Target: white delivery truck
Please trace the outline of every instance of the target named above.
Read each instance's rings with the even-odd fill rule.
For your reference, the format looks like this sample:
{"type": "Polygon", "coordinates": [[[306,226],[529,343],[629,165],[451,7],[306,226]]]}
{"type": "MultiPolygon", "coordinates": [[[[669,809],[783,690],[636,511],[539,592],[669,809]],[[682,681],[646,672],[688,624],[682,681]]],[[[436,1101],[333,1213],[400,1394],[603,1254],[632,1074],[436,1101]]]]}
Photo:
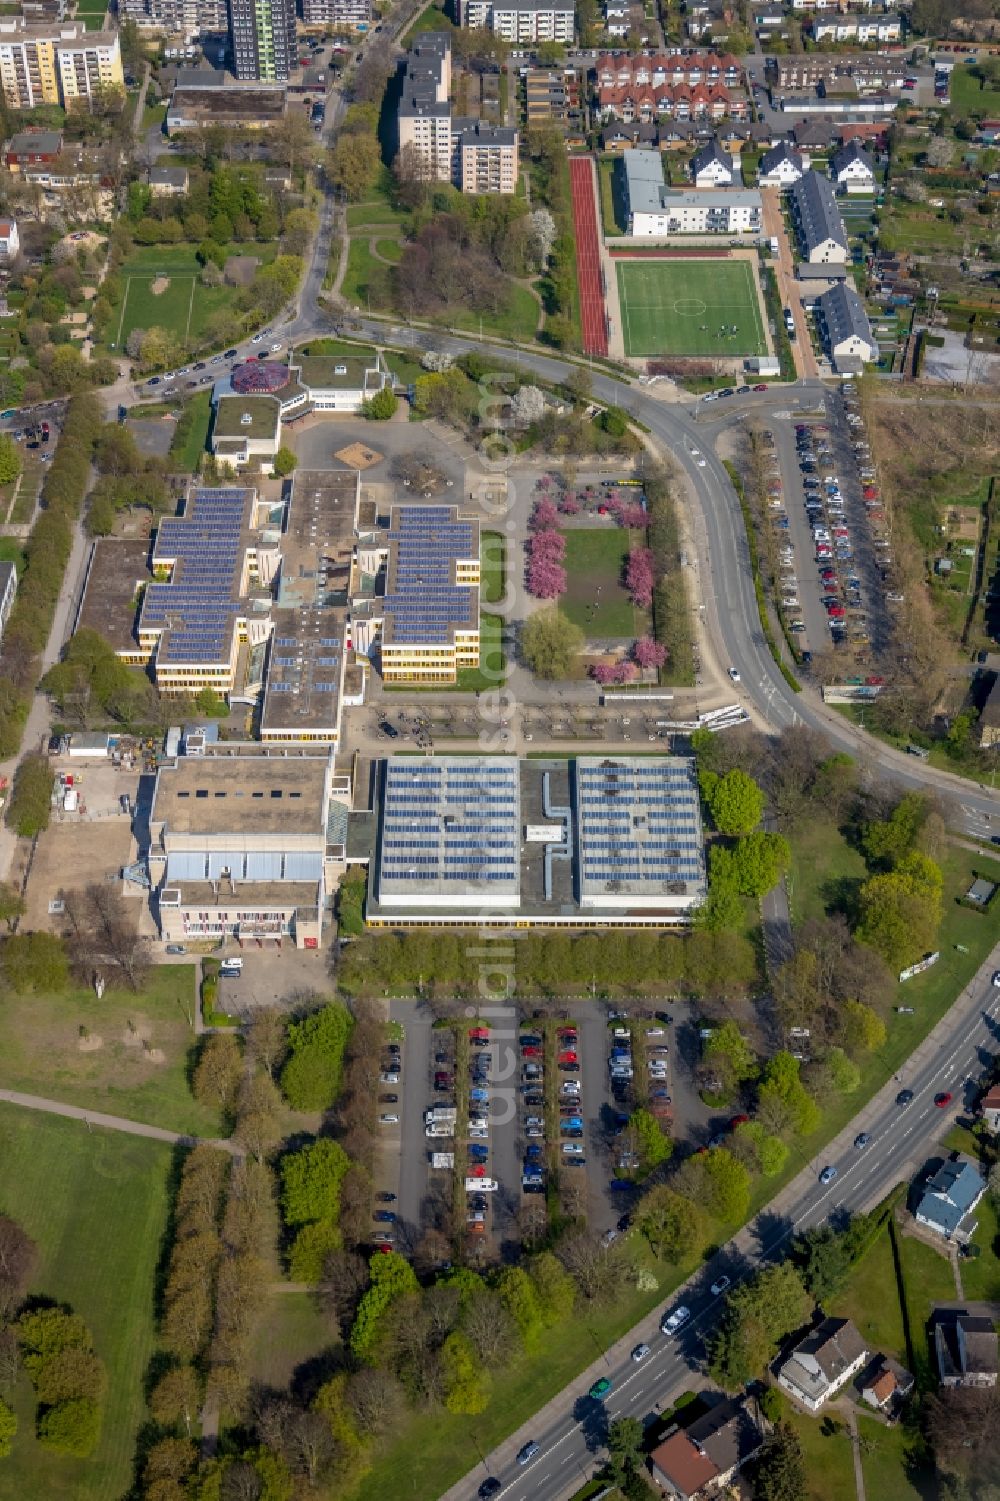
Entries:
{"type": "Polygon", "coordinates": [[[433,1151],[431,1154],[431,1168],[437,1170],[449,1170],[454,1168],[454,1152],[449,1152],[433,1151]]]}

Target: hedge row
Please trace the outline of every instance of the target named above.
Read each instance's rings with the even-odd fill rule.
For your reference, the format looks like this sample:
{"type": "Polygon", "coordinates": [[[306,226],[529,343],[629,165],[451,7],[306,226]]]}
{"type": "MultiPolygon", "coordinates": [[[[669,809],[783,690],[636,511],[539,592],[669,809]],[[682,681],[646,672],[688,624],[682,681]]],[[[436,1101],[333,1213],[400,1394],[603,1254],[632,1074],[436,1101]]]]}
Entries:
{"type": "MultiPolygon", "coordinates": [[[[102,421],[99,405],[94,395],[86,393],[73,397],[42,491],[42,509],[25,546],[26,562],[0,654],[0,759],[9,759],[19,752],[30,705],[42,673],[41,655],[47,642],[73,544],[74,526],[80,516],[90,477],[90,458],[102,421]]],[[[13,803],[8,811],[8,823],[13,821],[13,803]]]]}

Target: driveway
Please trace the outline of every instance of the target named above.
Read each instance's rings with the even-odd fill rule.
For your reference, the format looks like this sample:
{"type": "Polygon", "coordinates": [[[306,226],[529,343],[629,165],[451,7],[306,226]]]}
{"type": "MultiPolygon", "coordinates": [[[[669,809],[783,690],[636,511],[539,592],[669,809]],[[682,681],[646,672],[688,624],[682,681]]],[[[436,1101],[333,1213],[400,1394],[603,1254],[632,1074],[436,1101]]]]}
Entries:
{"type": "Polygon", "coordinates": [[[796,339],[791,345],[796,374],[799,378],[816,377],[819,372],[813,351],[805,313],[800,300],[800,285],[795,281],[793,252],[789,242],[781,207],[781,196],[778,189],[766,187],[761,189],[765,235],[778,239],[779,255],[772,263],[776,270],[777,284],[782,306],[791,308],[796,330],[796,339]]]}

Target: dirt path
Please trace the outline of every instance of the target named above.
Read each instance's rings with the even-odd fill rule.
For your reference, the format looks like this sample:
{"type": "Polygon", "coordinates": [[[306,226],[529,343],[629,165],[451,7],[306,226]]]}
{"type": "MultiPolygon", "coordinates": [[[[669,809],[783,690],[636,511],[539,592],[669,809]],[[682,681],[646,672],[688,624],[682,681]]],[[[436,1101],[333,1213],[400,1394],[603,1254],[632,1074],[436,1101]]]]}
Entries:
{"type": "Polygon", "coordinates": [[[169,1131],[155,1126],[20,1092],[0,1089],[0,1100],[23,1108],[51,1114],[85,1123],[90,1131],[94,1126],[172,1144],[200,1144],[206,1142],[235,1156],[239,1156],[239,1149],[232,1141],[223,1139],[206,1139],[191,1135],[169,1131]]]}

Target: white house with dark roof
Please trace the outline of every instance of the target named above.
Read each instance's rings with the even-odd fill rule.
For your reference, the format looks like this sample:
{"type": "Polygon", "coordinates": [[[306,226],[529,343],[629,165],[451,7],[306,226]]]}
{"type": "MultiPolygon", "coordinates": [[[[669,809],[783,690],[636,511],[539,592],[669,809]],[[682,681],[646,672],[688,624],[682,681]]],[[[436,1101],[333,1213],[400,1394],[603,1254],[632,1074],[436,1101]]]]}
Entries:
{"type": "Polygon", "coordinates": [[[869,363],[877,361],[880,352],[862,301],[854,286],[845,280],[821,294],[817,300],[817,311],[829,355],[838,369],[845,368],[845,362],[854,361],[869,363]]]}
{"type": "Polygon", "coordinates": [[[781,141],[762,155],[758,168],[758,185],[787,189],[800,180],[809,166],[810,160],[808,153],[798,151],[787,141],[781,141]]]}
{"type": "Polygon", "coordinates": [[[689,165],[689,174],[695,186],[698,190],[716,187],[731,187],[736,179],[736,171],[732,157],[722,150],[717,139],[714,137],[696,152],[689,165]]]}
{"type": "Polygon", "coordinates": [[[929,1180],[915,1210],[915,1220],[945,1238],[966,1242],[976,1230],[976,1223],[970,1219],[986,1192],[987,1184],[978,1166],[967,1158],[944,1163],[929,1180]]]}
{"type": "Polygon", "coordinates": [[[830,176],[838,188],[849,193],[869,193],[874,189],[875,179],[873,163],[856,138],[852,138],[832,155],[830,162],[830,176]]]}

